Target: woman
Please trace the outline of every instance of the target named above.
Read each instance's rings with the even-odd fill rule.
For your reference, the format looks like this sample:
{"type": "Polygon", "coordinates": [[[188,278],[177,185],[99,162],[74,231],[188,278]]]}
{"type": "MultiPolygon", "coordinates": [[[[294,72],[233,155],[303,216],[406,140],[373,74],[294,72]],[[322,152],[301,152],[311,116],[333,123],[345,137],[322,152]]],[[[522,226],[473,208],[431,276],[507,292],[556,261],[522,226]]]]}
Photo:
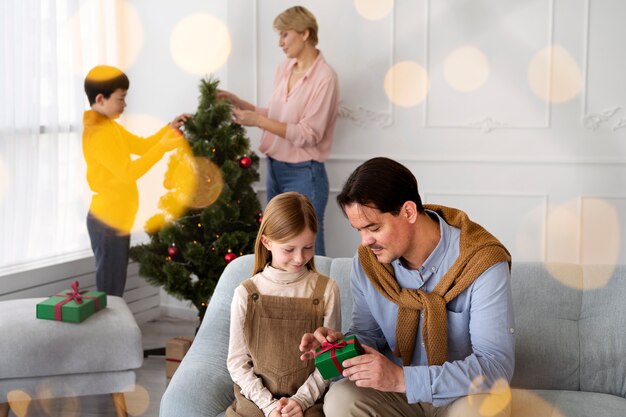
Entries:
{"type": "Polygon", "coordinates": [[[263,130],[259,148],[267,157],[267,201],[282,192],[295,191],[308,196],[314,207],[318,221],[318,232],[315,244],[315,255],[325,255],[324,236],[324,212],[328,200],[329,184],[324,162],[328,159],[331,149],[339,99],[338,83],[336,73],[325,61],[322,54],[316,47],[318,40],[318,28],[316,20],[312,13],[304,7],[296,6],[284,11],[275,18],[273,25],[279,36],[279,45],[288,59],[278,66],[274,83],[274,88],[267,108],[260,108],[227,91],[219,91],[218,97],[230,101],[233,105],[233,115],[235,122],[245,126],[255,126],[263,130]]]}

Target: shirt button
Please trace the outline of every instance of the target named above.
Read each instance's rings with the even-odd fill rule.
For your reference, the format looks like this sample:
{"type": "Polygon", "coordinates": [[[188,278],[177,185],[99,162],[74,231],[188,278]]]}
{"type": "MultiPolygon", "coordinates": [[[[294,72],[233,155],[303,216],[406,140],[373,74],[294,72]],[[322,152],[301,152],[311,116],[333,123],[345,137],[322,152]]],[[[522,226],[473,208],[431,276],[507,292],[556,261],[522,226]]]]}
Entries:
{"type": "Polygon", "coordinates": [[[515,329],[514,328],[510,328],[509,331],[512,335],[513,334],[515,333],[515,329]]]}
{"type": "Polygon", "coordinates": [[[433,266],[431,269],[431,270],[434,274],[437,270],[437,267],[433,266]]]}
{"type": "Polygon", "coordinates": [[[425,347],[425,343],[423,342],[421,343],[422,347],[425,347]]]}
{"type": "Polygon", "coordinates": [[[313,303],[314,305],[318,305],[319,303],[319,299],[315,298],[317,299],[313,299],[313,303]]]}
{"type": "Polygon", "coordinates": [[[423,312],[420,314],[420,315],[423,320],[425,316],[423,312]]]}

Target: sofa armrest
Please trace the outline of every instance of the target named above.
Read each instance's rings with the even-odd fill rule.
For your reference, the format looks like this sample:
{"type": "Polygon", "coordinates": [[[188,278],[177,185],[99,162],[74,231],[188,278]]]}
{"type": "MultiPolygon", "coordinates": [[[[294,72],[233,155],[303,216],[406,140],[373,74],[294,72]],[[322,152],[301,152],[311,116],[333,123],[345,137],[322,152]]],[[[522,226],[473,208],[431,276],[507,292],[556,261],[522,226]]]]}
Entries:
{"type": "MultiPolygon", "coordinates": [[[[205,318],[190,348],[169,383],[161,400],[160,417],[196,417],[218,416],[234,401],[233,384],[226,367],[226,354],[228,347],[228,320],[221,319],[215,319],[215,308],[209,308],[206,313],[205,318]]],[[[211,304],[221,303],[215,296],[211,304]]]]}
{"type": "Polygon", "coordinates": [[[248,278],[251,274],[253,258],[250,254],[236,259],[227,266],[219,280],[209,304],[200,328],[190,348],[172,378],[161,400],[160,409],[160,417],[214,417],[220,415],[234,400],[233,383],[226,366],[229,338],[230,316],[230,307],[234,290],[242,280],[248,278]]]}

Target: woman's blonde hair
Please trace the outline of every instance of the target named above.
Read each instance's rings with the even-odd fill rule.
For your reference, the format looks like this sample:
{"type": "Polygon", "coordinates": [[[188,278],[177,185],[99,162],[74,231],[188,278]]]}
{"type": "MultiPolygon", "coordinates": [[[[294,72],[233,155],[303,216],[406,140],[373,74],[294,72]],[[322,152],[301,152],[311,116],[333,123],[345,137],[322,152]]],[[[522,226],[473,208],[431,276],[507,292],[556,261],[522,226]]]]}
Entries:
{"type": "Polygon", "coordinates": [[[273,25],[275,30],[282,31],[293,30],[299,33],[303,33],[308,30],[309,32],[309,36],[307,40],[312,46],[316,46],[318,43],[318,25],[315,17],[307,8],[300,6],[295,6],[285,10],[274,19],[273,25]]]}
{"type": "MultiPolygon", "coordinates": [[[[263,214],[263,218],[258,232],[255,244],[255,254],[253,276],[263,270],[267,263],[271,262],[271,252],[262,244],[262,235],[270,240],[281,243],[289,240],[295,237],[307,229],[311,230],[315,235],[317,232],[317,220],[313,206],[307,197],[297,192],[287,192],[278,195],[271,199],[267,205],[263,214]]],[[[309,270],[316,271],[313,258],[306,265],[309,270]]]]}

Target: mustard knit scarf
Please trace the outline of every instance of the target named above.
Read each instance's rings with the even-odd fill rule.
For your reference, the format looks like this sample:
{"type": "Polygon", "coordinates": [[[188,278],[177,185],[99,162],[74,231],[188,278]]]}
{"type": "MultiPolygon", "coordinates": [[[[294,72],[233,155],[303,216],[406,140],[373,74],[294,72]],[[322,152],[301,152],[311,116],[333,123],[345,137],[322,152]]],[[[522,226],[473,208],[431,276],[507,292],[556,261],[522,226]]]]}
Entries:
{"type": "Polygon", "coordinates": [[[491,266],[499,262],[506,261],[511,265],[511,256],[505,247],[493,236],[481,226],[471,221],[465,213],[457,209],[434,205],[424,205],[425,209],[435,211],[448,225],[460,228],[460,255],[430,294],[422,290],[406,289],[400,288],[395,278],[392,265],[379,263],[371,250],[363,246],[359,248],[358,252],[361,265],[375,288],[386,298],[398,305],[399,309],[396,327],[396,348],[394,355],[401,357],[405,367],[410,364],[415,344],[421,309],[424,321],[422,334],[429,365],[440,365],[448,360],[448,352],[446,304],[462,292],[479,276],[491,266]]]}

